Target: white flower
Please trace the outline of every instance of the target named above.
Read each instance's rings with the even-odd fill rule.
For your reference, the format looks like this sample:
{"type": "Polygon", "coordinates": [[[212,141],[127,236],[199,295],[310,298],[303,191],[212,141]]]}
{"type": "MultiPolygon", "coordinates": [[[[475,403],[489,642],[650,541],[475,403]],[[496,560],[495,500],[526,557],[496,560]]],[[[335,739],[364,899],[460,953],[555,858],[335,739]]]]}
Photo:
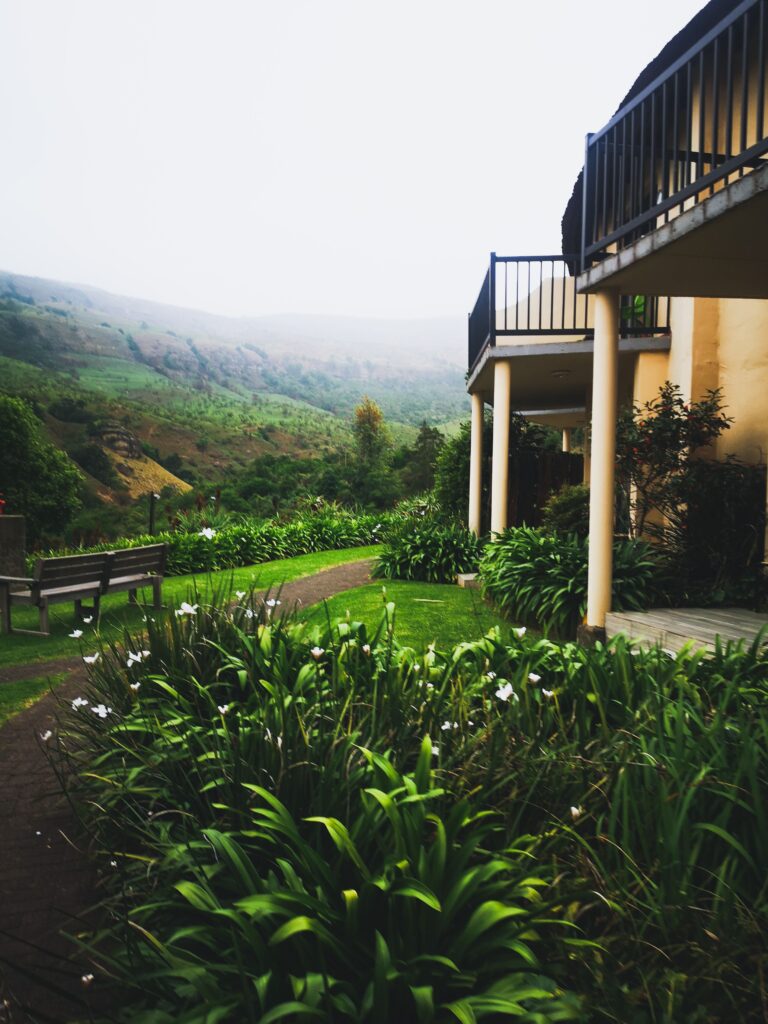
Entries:
{"type": "Polygon", "coordinates": [[[417,663],[418,664],[414,664],[413,669],[414,673],[419,673],[421,670],[421,666],[417,663]]]}
{"type": "Polygon", "coordinates": [[[265,602],[268,608],[273,608],[280,605],[282,601],[271,598],[265,602]]]}
{"type": "Polygon", "coordinates": [[[310,652],[312,656],[315,660],[319,660],[324,653],[324,649],[318,646],[314,646],[310,652]]]}
{"type": "Polygon", "coordinates": [[[242,598],[246,596],[246,592],[238,590],[238,591],[234,592],[236,593],[236,597],[238,600],[242,600],[242,598]]]}
{"type": "Polygon", "coordinates": [[[198,535],[204,537],[211,541],[216,534],[216,530],[209,527],[205,527],[200,530],[198,535]]]}
{"type": "Polygon", "coordinates": [[[440,750],[439,746],[437,744],[433,744],[431,748],[432,755],[435,756],[439,756],[440,750]]]}
{"type": "Polygon", "coordinates": [[[87,617],[83,617],[82,621],[86,624],[90,624],[93,620],[93,616],[89,616],[87,617]]]}
{"type": "Polygon", "coordinates": [[[452,722],[446,719],[441,726],[441,731],[446,731],[459,728],[459,725],[456,721],[452,722]]]}
{"type": "Polygon", "coordinates": [[[97,653],[91,656],[84,656],[83,661],[87,664],[91,665],[96,663],[99,659],[100,655],[97,651],[97,653]]]}
{"type": "Polygon", "coordinates": [[[135,692],[137,693],[141,686],[141,682],[140,681],[136,681],[136,682],[129,684],[131,689],[135,692]]]}
{"type": "Polygon", "coordinates": [[[106,706],[102,703],[91,707],[91,711],[99,717],[105,719],[108,715],[112,713],[112,708],[106,706]]]}
{"type": "Polygon", "coordinates": [[[496,679],[496,673],[493,671],[489,671],[487,674],[487,679],[492,682],[496,679]]]}
{"type": "Polygon", "coordinates": [[[528,676],[528,681],[533,684],[539,683],[541,679],[541,676],[531,671],[528,676]]]}
{"type": "Polygon", "coordinates": [[[83,636],[83,631],[79,629],[75,629],[72,633],[69,634],[69,638],[78,639],[83,636]]]}
{"type": "Polygon", "coordinates": [[[82,975],[81,980],[82,984],[86,987],[90,986],[94,980],[94,975],[91,973],[82,975]]]}
{"type": "Polygon", "coordinates": [[[48,730],[41,734],[40,738],[44,743],[51,739],[54,733],[50,730],[48,730]]]}
{"type": "Polygon", "coordinates": [[[85,707],[89,703],[87,699],[83,697],[76,697],[72,702],[72,708],[75,710],[81,707],[85,707]]]}
{"type": "Polygon", "coordinates": [[[115,868],[117,867],[117,862],[115,859],[111,859],[113,860],[110,860],[110,867],[115,868]]]}
{"type": "Polygon", "coordinates": [[[554,691],[543,688],[542,688],[541,692],[544,697],[549,699],[553,697],[554,695],[554,691]]]}
{"type": "Polygon", "coordinates": [[[175,611],[176,616],[189,615],[195,615],[198,609],[198,604],[192,605],[187,602],[182,601],[180,607],[175,611]]]}
{"type": "Polygon", "coordinates": [[[226,715],[229,710],[229,705],[227,704],[223,704],[225,705],[219,705],[218,708],[219,713],[223,716],[226,715]]]}
{"type": "Polygon", "coordinates": [[[244,614],[246,618],[250,620],[254,618],[254,614],[253,610],[249,608],[245,610],[244,614]]]}
{"type": "Polygon", "coordinates": [[[365,655],[369,656],[371,653],[371,648],[370,644],[367,643],[362,646],[362,650],[365,655]]]}
{"type": "Polygon", "coordinates": [[[526,627],[517,627],[512,629],[512,633],[519,639],[522,639],[525,635],[527,631],[526,627]]]}
{"type": "Polygon", "coordinates": [[[571,818],[575,821],[579,819],[584,813],[584,808],[580,806],[570,806],[570,812],[571,818]]]}
{"type": "Polygon", "coordinates": [[[498,689],[495,694],[497,698],[505,702],[509,701],[510,697],[517,701],[518,698],[511,683],[507,682],[498,689]]]}

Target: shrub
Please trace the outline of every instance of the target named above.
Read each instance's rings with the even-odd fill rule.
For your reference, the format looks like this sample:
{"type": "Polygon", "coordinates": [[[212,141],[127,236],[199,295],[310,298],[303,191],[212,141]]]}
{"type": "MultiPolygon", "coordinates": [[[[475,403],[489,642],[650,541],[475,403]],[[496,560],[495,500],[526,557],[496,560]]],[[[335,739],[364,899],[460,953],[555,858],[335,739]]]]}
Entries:
{"type": "Polygon", "coordinates": [[[712,655],[631,650],[621,639],[590,651],[524,635],[504,645],[497,632],[448,652],[400,649],[393,639],[391,604],[375,632],[350,619],[311,633],[250,600],[231,612],[215,606],[148,625],[148,638],[125,636],[124,648],[105,649],[93,668],[86,705],[66,714],[58,739],[102,872],[105,930],[96,940],[97,961],[131,990],[113,1003],[124,1020],[176,1021],[314,1019],[322,1021],[593,1020],[702,1022],[758,1019],[768,923],[768,827],[763,798],[768,781],[768,655],[762,641],[718,648],[712,655]]]}
{"type": "MultiPolygon", "coordinates": [[[[79,553],[127,548],[162,542],[168,543],[167,575],[182,575],[234,568],[307,553],[373,544],[379,539],[386,515],[380,520],[372,514],[356,515],[335,510],[300,515],[285,523],[269,520],[262,521],[245,519],[235,523],[228,513],[223,521],[230,524],[218,529],[211,527],[210,534],[201,529],[196,532],[166,532],[155,535],[144,535],[105,542],[85,548],[61,550],[45,554],[79,553]]],[[[197,519],[187,519],[188,523],[200,524],[197,519]]],[[[33,565],[36,556],[28,560],[33,565]]]]}
{"type": "MultiPolygon", "coordinates": [[[[492,597],[496,605],[509,616],[538,624],[545,631],[552,630],[571,636],[586,610],[588,549],[586,540],[575,535],[550,535],[539,529],[521,527],[507,530],[485,548],[480,570],[484,591],[492,597]]],[[[651,547],[643,542],[630,540],[614,543],[613,592],[612,607],[616,610],[645,608],[651,603],[656,592],[660,567],[651,547]]]]}
{"type": "Polygon", "coordinates": [[[122,1019],[182,1020],[315,1018],[328,1021],[483,1020],[528,1013],[530,1021],[579,1020],[578,1001],[564,993],[554,976],[565,957],[566,922],[549,905],[526,839],[512,840],[501,815],[489,815],[476,799],[448,787],[434,772],[442,718],[461,719],[456,736],[441,741],[448,764],[459,735],[469,729],[466,713],[473,691],[479,715],[484,715],[478,678],[470,675],[463,710],[452,682],[456,666],[435,656],[397,650],[385,623],[372,635],[359,623],[346,622],[314,636],[247,603],[233,614],[211,607],[149,627],[148,656],[140,653],[146,640],[126,637],[126,648],[139,654],[130,670],[120,649],[105,650],[93,673],[91,700],[104,703],[104,716],[79,707],[69,722],[65,748],[75,770],[81,769],[79,800],[95,842],[119,866],[106,881],[116,922],[99,941],[99,956],[133,993],[122,1019]]]}
{"type": "Polygon", "coordinates": [[[417,580],[438,583],[454,582],[457,574],[477,571],[481,548],[480,543],[474,534],[459,524],[446,524],[435,519],[426,518],[420,519],[407,519],[393,525],[384,536],[385,546],[379,555],[373,571],[374,578],[417,580]]]}
{"type": "Polygon", "coordinates": [[[547,533],[572,534],[582,538],[589,537],[589,486],[582,484],[578,485],[567,485],[548,499],[543,508],[541,524],[542,530],[547,533]]]}

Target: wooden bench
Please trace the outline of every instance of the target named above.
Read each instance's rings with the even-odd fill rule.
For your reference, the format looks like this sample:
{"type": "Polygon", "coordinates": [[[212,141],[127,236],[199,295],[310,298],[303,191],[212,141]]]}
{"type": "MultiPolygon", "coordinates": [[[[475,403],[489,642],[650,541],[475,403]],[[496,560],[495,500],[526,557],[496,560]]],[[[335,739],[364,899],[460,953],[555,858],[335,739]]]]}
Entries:
{"type": "Polygon", "coordinates": [[[37,559],[33,578],[0,577],[0,625],[3,632],[31,633],[35,635],[50,635],[48,609],[52,603],[74,602],[77,617],[83,618],[83,601],[91,601],[91,614],[99,621],[101,597],[109,593],[128,591],[130,603],[135,603],[138,588],[151,584],[153,591],[153,603],[156,608],[161,607],[161,587],[166,565],[167,545],[158,544],[117,551],[37,559]],[[21,630],[12,626],[11,611],[14,604],[36,606],[39,612],[39,630],[21,630]]]}
{"type": "Polygon", "coordinates": [[[119,550],[109,553],[108,573],[101,592],[105,594],[128,591],[129,602],[137,603],[137,588],[151,585],[153,590],[153,604],[156,609],[162,607],[161,598],[161,588],[166,569],[167,543],[157,544],[119,550]]]}

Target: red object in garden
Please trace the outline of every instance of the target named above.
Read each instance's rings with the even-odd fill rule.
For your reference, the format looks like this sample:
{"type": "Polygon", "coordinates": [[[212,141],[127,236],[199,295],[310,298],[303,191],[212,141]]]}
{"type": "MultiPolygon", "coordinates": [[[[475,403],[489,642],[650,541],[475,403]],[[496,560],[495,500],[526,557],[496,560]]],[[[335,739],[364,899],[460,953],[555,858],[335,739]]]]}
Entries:
{"type": "Polygon", "coordinates": [[[0,494],[0,515],[2,515],[6,504],[6,500],[0,494]]]}

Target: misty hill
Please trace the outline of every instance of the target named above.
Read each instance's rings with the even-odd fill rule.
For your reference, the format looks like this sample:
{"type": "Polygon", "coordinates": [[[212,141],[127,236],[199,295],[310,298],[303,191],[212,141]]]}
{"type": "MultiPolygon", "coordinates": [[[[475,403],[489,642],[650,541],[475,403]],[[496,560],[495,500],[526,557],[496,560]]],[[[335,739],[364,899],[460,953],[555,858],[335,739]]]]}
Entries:
{"type": "Polygon", "coordinates": [[[464,385],[464,323],[445,319],[420,321],[301,316],[230,318],[112,294],[95,288],[0,272],[0,389],[33,399],[46,416],[50,435],[64,448],[83,443],[83,424],[109,420],[121,423],[158,461],[186,479],[221,477],[264,452],[318,454],[349,442],[352,411],[364,393],[381,405],[397,441],[411,439],[422,419],[439,426],[466,416],[469,407],[464,385]],[[86,410],[71,419],[71,409],[86,410]]]}

